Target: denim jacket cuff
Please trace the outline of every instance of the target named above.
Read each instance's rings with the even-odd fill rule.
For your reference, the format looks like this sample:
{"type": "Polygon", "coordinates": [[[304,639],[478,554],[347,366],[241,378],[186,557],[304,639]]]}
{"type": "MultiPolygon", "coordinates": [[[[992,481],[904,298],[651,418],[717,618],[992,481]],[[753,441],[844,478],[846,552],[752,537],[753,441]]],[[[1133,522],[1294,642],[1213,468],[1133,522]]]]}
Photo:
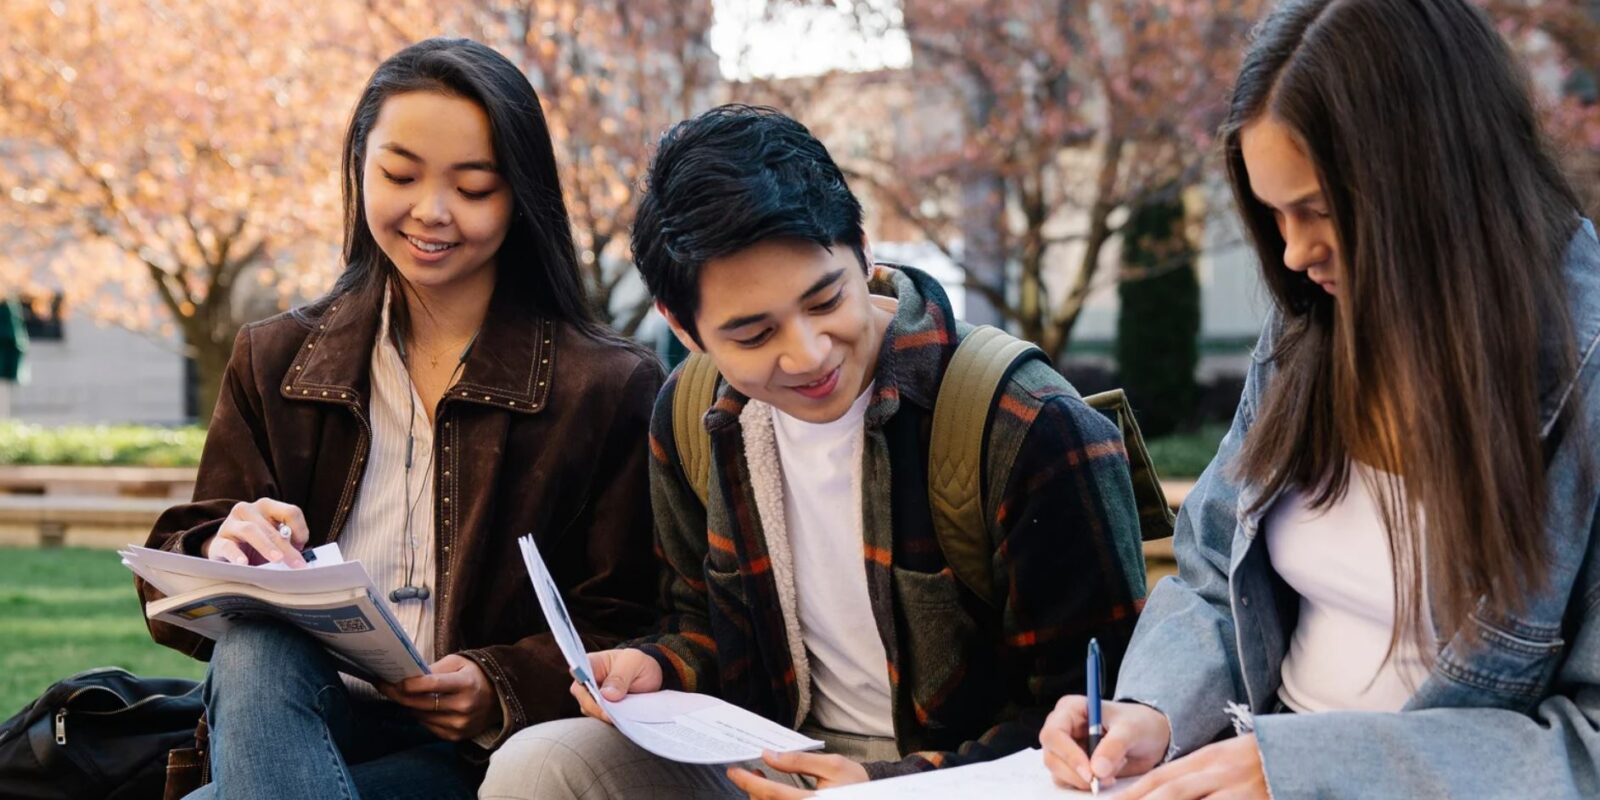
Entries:
{"type": "Polygon", "coordinates": [[[1165,754],[1158,764],[1164,764],[1176,758],[1179,752],[1179,748],[1176,738],[1170,715],[1155,702],[1135,697],[1119,697],[1116,702],[1128,702],[1143,705],[1160,713],[1167,723],[1169,744],[1165,754]]]}

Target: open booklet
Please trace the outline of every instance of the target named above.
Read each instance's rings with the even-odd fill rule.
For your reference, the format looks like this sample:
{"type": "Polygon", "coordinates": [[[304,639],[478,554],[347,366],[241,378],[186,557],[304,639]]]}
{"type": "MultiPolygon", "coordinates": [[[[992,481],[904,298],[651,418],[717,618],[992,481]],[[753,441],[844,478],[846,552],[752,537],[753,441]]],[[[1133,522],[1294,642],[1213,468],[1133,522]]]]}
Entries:
{"type": "MultiPolygon", "coordinates": [[[[1003,797],[1007,800],[1065,800],[1091,797],[1091,793],[1057,786],[1043,762],[1042,752],[1038,749],[1029,749],[995,760],[894,778],[821,790],[817,796],[829,800],[963,800],[976,797],[1003,797]]],[[[1126,779],[1111,787],[1102,787],[1098,797],[1113,797],[1135,781],[1126,779]]]]}
{"type": "Polygon", "coordinates": [[[167,596],[145,605],[149,619],[170,623],[215,641],[238,618],[268,616],[294,624],[321,642],[345,672],[362,679],[392,682],[429,673],[428,667],[372,583],[360,561],[344,562],[335,543],[305,552],[309,566],[293,570],[282,565],[244,566],[133,545],[119,552],[125,566],[167,596]]]}
{"type": "Polygon", "coordinates": [[[821,749],[824,744],[713,696],[668,690],[627,696],[616,703],[604,699],[591,674],[588,656],[566,610],[558,589],[543,561],[531,534],[518,540],[536,594],[553,635],[576,680],[584,685],[621,733],[651,753],[675,761],[694,764],[727,764],[759,759],[763,750],[783,752],[821,749]]]}

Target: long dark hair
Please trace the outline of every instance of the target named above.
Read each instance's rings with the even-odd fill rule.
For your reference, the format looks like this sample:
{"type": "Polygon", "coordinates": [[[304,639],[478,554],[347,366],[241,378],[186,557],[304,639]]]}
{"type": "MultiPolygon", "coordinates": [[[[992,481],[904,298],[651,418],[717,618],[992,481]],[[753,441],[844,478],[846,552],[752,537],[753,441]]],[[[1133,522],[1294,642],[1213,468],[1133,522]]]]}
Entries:
{"type": "Polygon", "coordinates": [[[1541,367],[1569,375],[1575,362],[1561,274],[1565,249],[1579,222],[1577,199],[1544,143],[1524,73],[1483,12],[1463,0],[1286,0],[1268,15],[1252,37],[1222,133],[1232,189],[1284,327],[1272,356],[1278,369],[1235,467],[1240,477],[1265,487],[1262,504],[1291,485],[1307,492],[1313,507],[1325,507],[1344,495],[1352,452],[1390,475],[1376,488],[1393,555],[1397,614],[1390,655],[1404,631],[1424,635],[1426,600],[1445,633],[1478,634],[1467,622],[1482,597],[1496,610],[1516,611],[1544,579],[1550,556],[1543,540],[1546,494],[1539,402],[1541,367]],[[1292,131],[1318,172],[1335,227],[1344,267],[1338,302],[1283,263],[1285,244],[1270,209],[1253,197],[1241,149],[1241,129],[1268,115],[1292,131]]]}
{"type": "Polygon", "coordinates": [[[496,165],[514,197],[510,227],[498,253],[496,293],[511,292],[525,309],[553,320],[570,323],[597,339],[610,340],[617,338],[598,320],[584,290],[550,136],[537,94],[523,73],[509,59],[483,44],[464,38],[431,38],[406,47],[383,62],[371,76],[356,105],[345,138],[342,161],[342,188],[345,229],[343,252],[345,267],[334,287],[333,294],[370,287],[384,281],[398,282],[398,272],[376,243],[365,216],[362,178],[368,138],[385,100],[395,95],[420,91],[438,92],[467,99],[481,106],[488,117],[496,165]]]}

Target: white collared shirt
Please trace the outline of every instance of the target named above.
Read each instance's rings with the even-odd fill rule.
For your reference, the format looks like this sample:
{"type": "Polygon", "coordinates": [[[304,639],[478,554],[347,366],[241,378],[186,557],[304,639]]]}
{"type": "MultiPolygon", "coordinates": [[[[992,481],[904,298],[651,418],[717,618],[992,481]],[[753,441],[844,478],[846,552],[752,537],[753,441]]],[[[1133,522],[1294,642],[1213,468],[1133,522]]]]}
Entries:
{"type": "MultiPolygon", "coordinates": [[[[343,558],[361,562],[425,662],[433,663],[436,590],[434,550],[434,430],[389,332],[391,294],[386,288],[378,333],[370,359],[370,400],[368,410],[371,433],[371,447],[353,511],[338,540],[343,558]],[[388,599],[389,592],[407,584],[409,559],[409,585],[429,588],[430,596],[426,600],[410,599],[395,603],[388,599]],[[406,469],[407,438],[411,438],[412,465],[406,469]],[[408,510],[411,518],[409,542],[405,533],[408,510]]],[[[353,695],[369,698],[382,698],[370,684],[349,676],[343,676],[353,695]]]]}

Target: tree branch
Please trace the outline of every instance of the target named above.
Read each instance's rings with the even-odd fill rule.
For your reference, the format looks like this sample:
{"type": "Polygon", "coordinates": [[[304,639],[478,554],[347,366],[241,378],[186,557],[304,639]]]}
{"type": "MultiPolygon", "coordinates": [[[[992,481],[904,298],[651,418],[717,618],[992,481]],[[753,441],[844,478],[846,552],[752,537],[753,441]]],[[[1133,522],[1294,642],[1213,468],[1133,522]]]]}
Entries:
{"type": "Polygon", "coordinates": [[[633,337],[653,306],[653,300],[647,296],[635,304],[627,313],[618,327],[619,332],[626,336],[633,337]]]}
{"type": "Polygon", "coordinates": [[[1046,351],[1056,358],[1063,352],[1091,289],[1094,274],[1098,267],[1103,245],[1110,235],[1109,216],[1116,206],[1113,198],[1121,165],[1121,155],[1126,143],[1121,134],[1113,131],[1106,144],[1096,184],[1096,198],[1091,210],[1087,246],[1070,289],[1053,315],[1048,333],[1046,351]]]}
{"type": "Polygon", "coordinates": [[[366,0],[367,17],[379,22],[382,26],[392,37],[400,42],[412,42],[418,40],[415,35],[397,22],[393,18],[387,11],[392,5],[376,0],[366,0]]]}

